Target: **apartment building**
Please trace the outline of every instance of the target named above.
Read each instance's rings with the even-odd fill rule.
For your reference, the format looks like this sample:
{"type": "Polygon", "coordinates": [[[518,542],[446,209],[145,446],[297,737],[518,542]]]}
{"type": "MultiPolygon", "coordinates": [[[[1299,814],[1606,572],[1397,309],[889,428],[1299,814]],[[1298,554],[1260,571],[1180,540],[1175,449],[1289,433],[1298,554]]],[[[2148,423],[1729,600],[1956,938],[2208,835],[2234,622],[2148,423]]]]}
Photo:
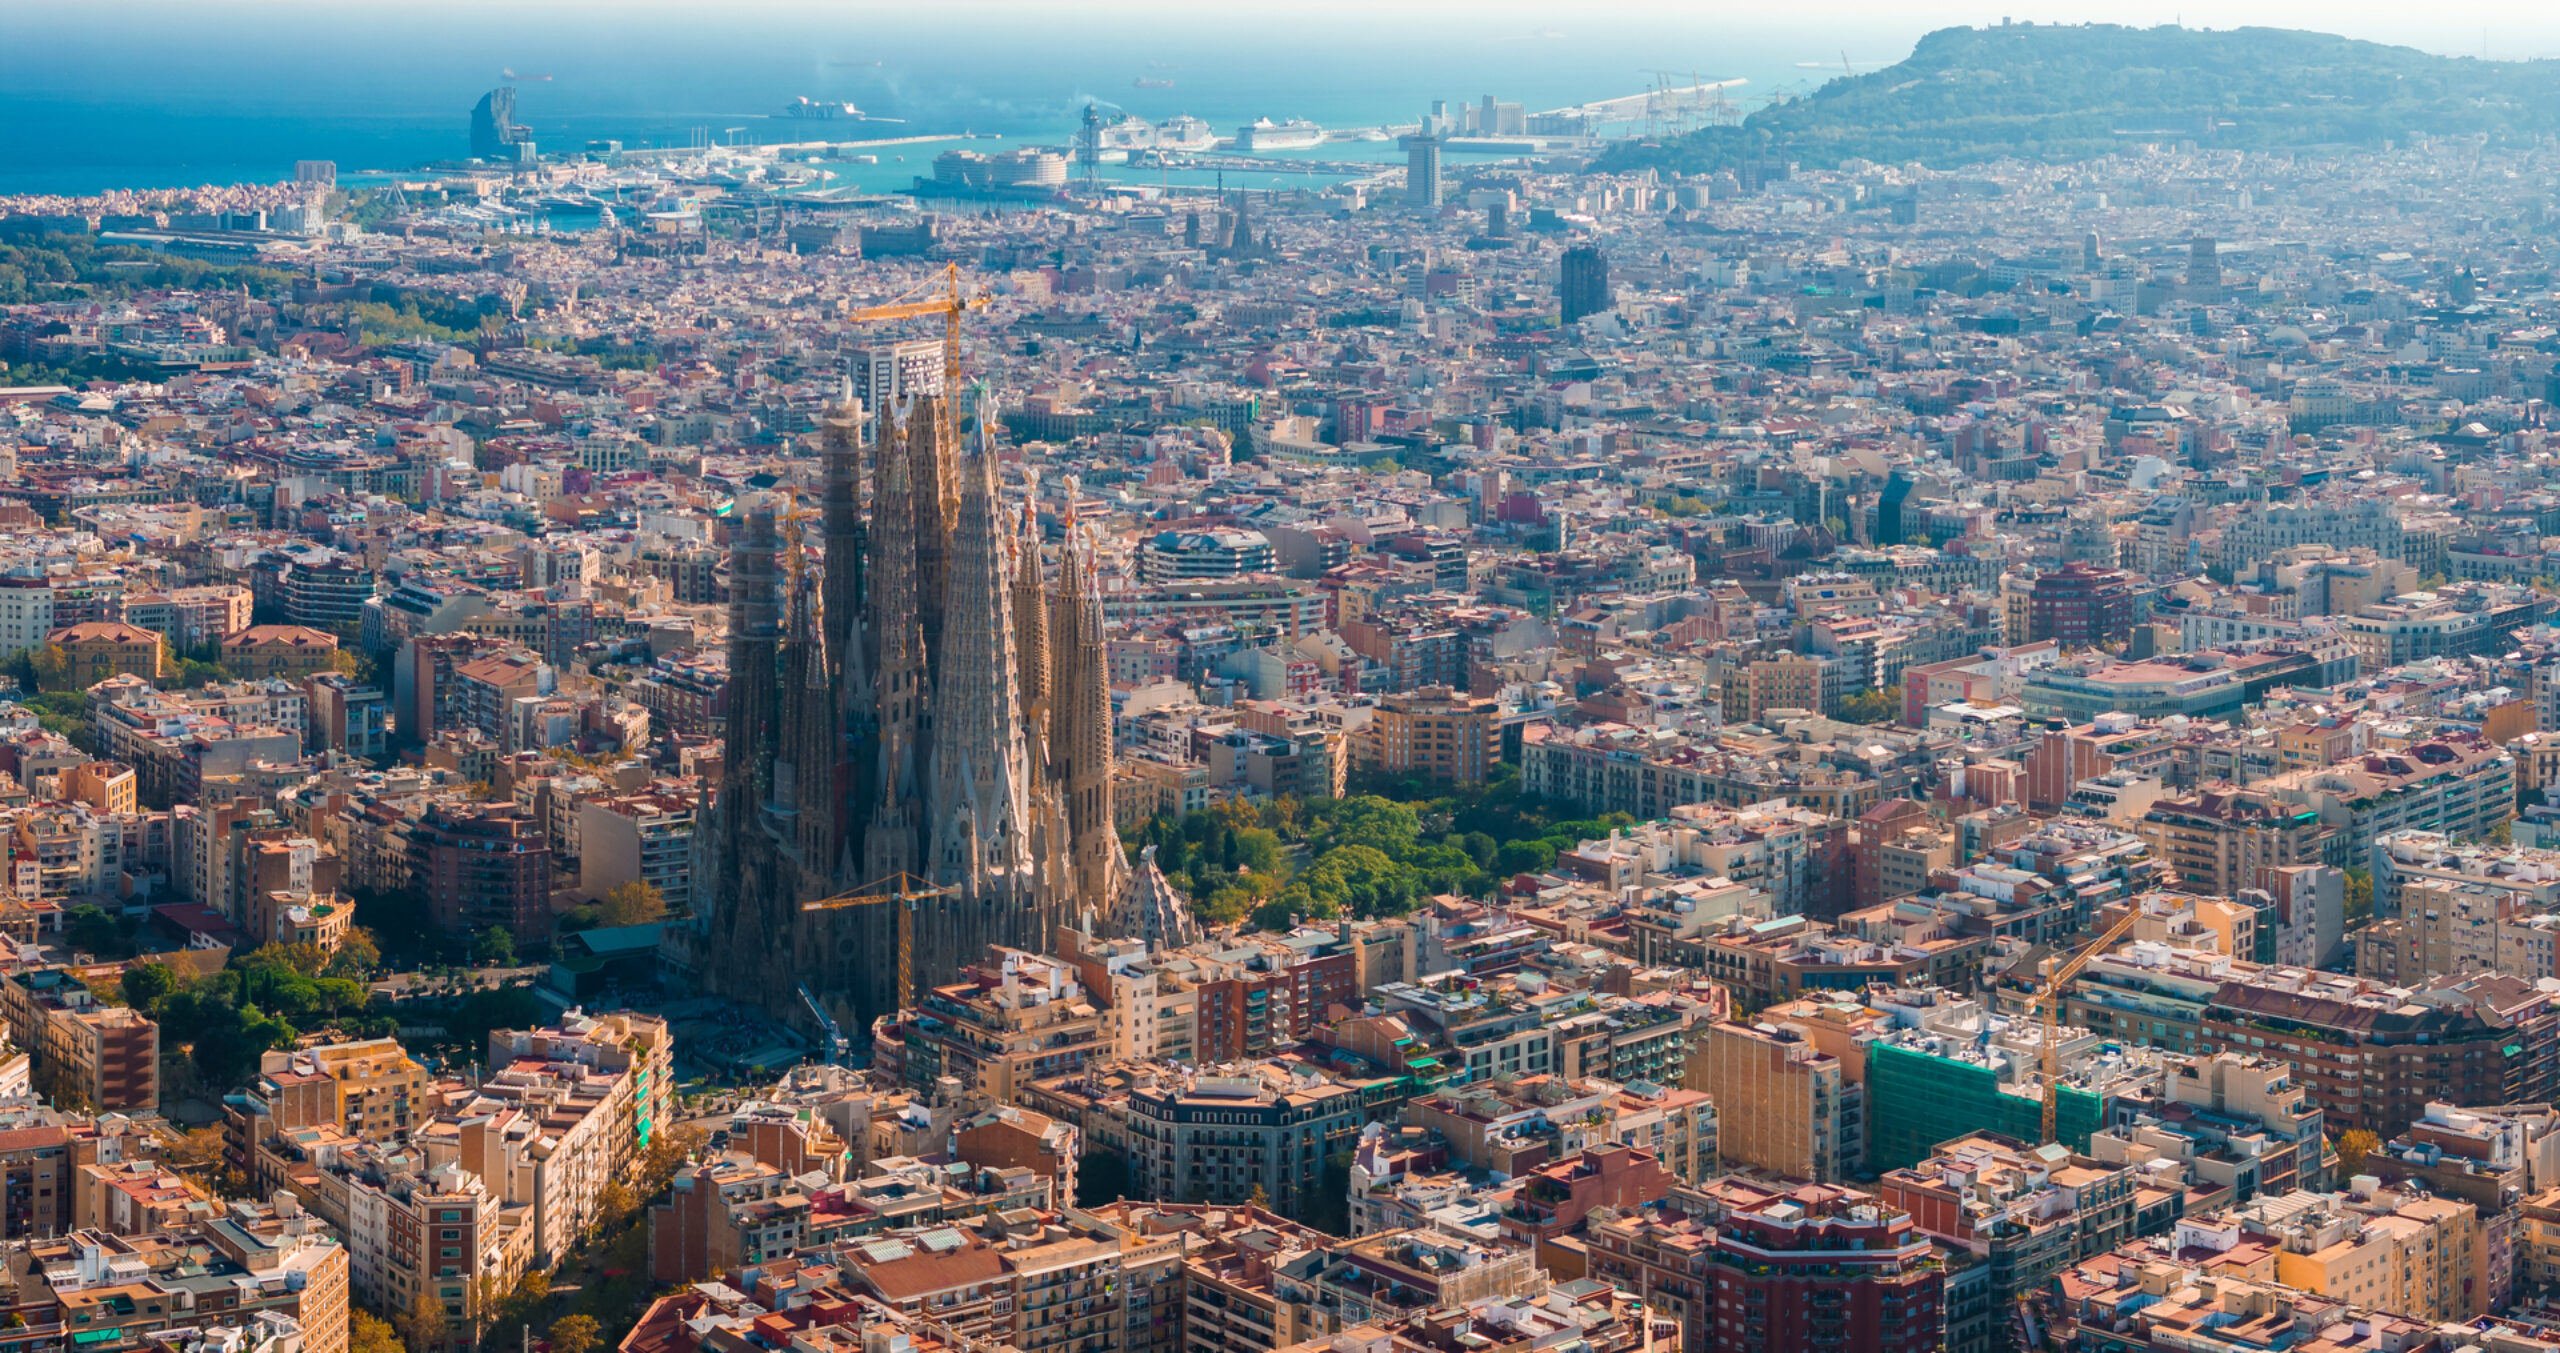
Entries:
{"type": "Polygon", "coordinates": [[[659,890],[671,912],[689,911],[695,899],[693,845],[697,808],[691,799],[669,794],[646,793],[587,799],[579,804],[580,890],[589,897],[600,897],[627,883],[645,883],[659,890]]]}
{"type": "Polygon", "coordinates": [[[1994,1133],[1974,1133],[1946,1142],[1918,1164],[1885,1172],[1876,1188],[1883,1202],[1908,1212],[1919,1232],[1985,1263],[1994,1309],[2006,1310],[2048,1282],[2054,1273],[2083,1255],[2119,1244],[2135,1235],[2138,1172],[2132,1165],[2081,1155],[2054,1145],[2034,1147],[1994,1133]]]}
{"type": "Polygon", "coordinates": [[[2261,790],[2206,791],[2190,797],[2155,799],[2133,829],[2167,865],[2181,885],[2203,894],[2230,896],[2246,888],[2261,887],[2264,870],[2321,862],[2335,829],[2324,823],[2315,807],[2280,802],[2261,790]]]}
{"type": "Polygon", "coordinates": [[[1500,758],[1500,706],[1494,699],[1461,694],[1445,686],[1427,686],[1413,692],[1383,696],[1357,744],[1366,763],[1389,774],[1412,774],[1456,785],[1479,784],[1489,777],[1500,758]]]}
{"type": "Polygon", "coordinates": [[[1682,1353],[1822,1348],[1862,1353],[1935,1353],[1947,1336],[1946,1275],[1935,1245],[1917,1229],[1910,1215],[1871,1193],[1824,1184],[1775,1184],[1729,1176],[1661,1203],[1592,1222],[1587,1238],[1591,1275],[1643,1299],[1650,1309],[1678,1318],[1682,1353]]]}
{"type": "Polygon", "coordinates": [[[206,1216],[201,1210],[181,1229],[126,1237],[91,1228],[27,1244],[15,1312],[30,1333],[49,1329],[64,1348],[136,1348],[177,1329],[233,1327],[290,1328],[302,1353],[345,1353],[348,1346],[348,1250],[288,1194],[271,1205],[237,1200],[206,1216]]]}
{"type": "Polygon", "coordinates": [[[135,1009],[103,1003],[67,969],[33,969],[11,974],[0,996],[6,1004],[12,1042],[32,1054],[32,1081],[37,1090],[55,1103],[97,1110],[158,1110],[160,1033],[158,1025],[135,1009]]]}
{"type": "Polygon", "coordinates": [[[1058,960],[1002,946],[990,946],[985,963],[964,971],[962,981],[935,988],[922,998],[923,1018],[898,1027],[901,1047],[880,1065],[899,1073],[909,1087],[928,1089],[944,1076],[956,1078],[962,1087],[1008,1103],[1033,1082],[1083,1069],[1104,1048],[1103,1019],[1084,995],[1075,968],[1058,960]]]}
{"type": "MultiPolygon", "coordinates": [[[[1720,1159],[1785,1177],[1835,1183],[1863,1167],[1865,1141],[1862,1037],[1873,1033],[1854,1029],[1850,1018],[1827,1018],[1808,1000],[1773,1008],[1751,1024],[1727,1020],[1712,1023],[1690,1053],[1683,1084],[1710,1097],[1719,1110],[1718,1148],[1720,1159]]],[[[1881,1012],[1869,1012],[1874,1025],[1886,1022],[1881,1012]]]]}
{"type": "Polygon", "coordinates": [[[1226,1204],[1243,1203],[1259,1188],[1282,1215],[1300,1216],[1323,1184],[1327,1157],[1352,1150],[1365,1118],[1359,1090],[1347,1085],[1297,1078],[1263,1067],[1193,1071],[1155,1068],[1140,1072],[1126,1099],[1132,1175],[1143,1196],[1226,1204]]]}

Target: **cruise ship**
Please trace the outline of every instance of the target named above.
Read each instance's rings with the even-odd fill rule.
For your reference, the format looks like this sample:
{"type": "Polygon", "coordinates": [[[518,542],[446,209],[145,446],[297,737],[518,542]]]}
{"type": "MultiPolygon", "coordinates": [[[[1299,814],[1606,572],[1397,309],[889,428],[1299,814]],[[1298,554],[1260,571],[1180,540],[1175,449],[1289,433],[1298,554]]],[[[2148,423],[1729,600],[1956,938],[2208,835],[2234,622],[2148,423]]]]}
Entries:
{"type": "Polygon", "coordinates": [[[1129,115],[1112,122],[1102,124],[1097,131],[1099,149],[1126,151],[1152,149],[1158,144],[1156,128],[1143,117],[1129,115]]]}
{"type": "Polygon", "coordinates": [[[1266,117],[1240,128],[1236,141],[1236,149],[1246,151],[1305,149],[1322,144],[1326,138],[1324,129],[1310,120],[1296,119],[1276,123],[1266,117]]]}
{"type": "Polygon", "coordinates": [[[1182,114],[1159,124],[1155,130],[1155,149],[1197,153],[1214,149],[1216,138],[1209,124],[1198,118],[1182,114]]]}

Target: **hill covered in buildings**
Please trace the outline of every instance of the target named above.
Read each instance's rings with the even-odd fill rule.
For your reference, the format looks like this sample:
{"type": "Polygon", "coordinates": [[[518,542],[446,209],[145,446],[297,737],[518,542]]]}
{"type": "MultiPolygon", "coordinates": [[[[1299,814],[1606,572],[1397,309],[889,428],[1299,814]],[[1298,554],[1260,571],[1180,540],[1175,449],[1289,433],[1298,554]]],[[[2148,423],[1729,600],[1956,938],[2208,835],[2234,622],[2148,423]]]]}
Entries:
{"type": "Polygon", "coordinates": [[[1925,36],[1903,62],[1873,72],[1834,79],[1808,96],[1766,107],[1733,126],[1711,127],[1685,136],[1621,144],[1600,167],[1713,173],[1757,158],[1828,168],[1852,158],[1943,167],[2008,157],[2052,161],[2087,158],[2132,144],[2178,141],[2255,150],[2333,145],[2371,148],[2417,135],[2534,138],[2560,131],[2560,61],[2482,61],[2304,31],[2252,27],[2226,31],[2022,24],[1941,30],[1925,36]]]}

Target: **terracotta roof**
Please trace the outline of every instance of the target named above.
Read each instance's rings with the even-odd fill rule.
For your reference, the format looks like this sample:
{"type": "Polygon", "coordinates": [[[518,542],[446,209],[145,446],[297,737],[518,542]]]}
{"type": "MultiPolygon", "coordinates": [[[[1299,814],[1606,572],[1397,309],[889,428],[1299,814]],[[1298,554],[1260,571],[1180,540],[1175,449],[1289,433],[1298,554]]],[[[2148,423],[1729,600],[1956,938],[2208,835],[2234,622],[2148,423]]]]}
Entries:
{"type": "Polygon", "coordinates": [[[123,644],[159,644],[163,637],[156,632],[118,621],[92,621],[67,627],[48,634],[48,642],[59,644],[109,642],[123,644]]]}
{"type": "Polygon", "coordinates": [[[274,647],[335,649],[340,645],[337,637],[329,633],[308,627],[288,625],[258,625],[224,637],[222,643],[224,647],[274,647]]]}

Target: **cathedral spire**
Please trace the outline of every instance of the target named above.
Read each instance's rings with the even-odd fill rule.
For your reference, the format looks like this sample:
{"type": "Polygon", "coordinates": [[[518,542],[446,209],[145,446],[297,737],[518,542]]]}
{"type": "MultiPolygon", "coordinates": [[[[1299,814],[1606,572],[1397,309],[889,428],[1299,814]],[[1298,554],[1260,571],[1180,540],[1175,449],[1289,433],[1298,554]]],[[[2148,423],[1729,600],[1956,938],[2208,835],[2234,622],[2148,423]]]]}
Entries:
{"type": "Polygon", "coordinates": [[[995,497],[992,456],[982,453],[961,460],[962,489],[951,546],[943,658],[935,687],[934,752],[930,808],[936,839],[927,843],[936,881],[961,886],[970,894],[1026,898],[1030,887],[1028,786],[1032,772],[1024,737],[1004,525],[995,497]]]}
{"type": "MultiPolygon", "coordinates": [[[[1065,801],[1074,894],[1080,902],[1109,907],[1117,904],[1125,865],[1111,807],[1112,717],[1105,651],[1104,618],[1098,575],[1087,558],[1081,533],[1071,524],[1061,548],[1057,583],[1051,595],[1051,668],[1053,679],[1050,753],[1065,801]]],[[[1067,485],[1071,518],[1075,484],[1067,485]]]]}
{"type": "Polygon", "coordinates": [[[1035,508],[1027,503],[1021,514],[1017,545],[1017,561],[1012,597],[1016,655],[1020,668],[1024,718],[1038,731],[1044,745],[1052,695],[1052,672],[1047,611],[1043,583],[1040,540],[1035,508]]]}
{"type": "Polygon", "coordinates": [[[946,396],[934,393],[912,401],[904,429],[906,472],[910,488],[910,533],[915,562],[916,615],[925,644],[927,673],[937,676],[941,673],[953,516],[958,506],[955,482],[953,434],[946,396]]]}
{"type": "Polygon", "coordinates": [[[915,545],[915,501],[905,443],[909,428],[883,416],[879,462],[883,470],[875,499],[870,588],[870,623],[879,656],[874,685],[877,760],[872,813],[863,853],[866,876],[921,870],[924,708],[929,695],[923,637],[919,623],[920,594],[915,545]]]}

